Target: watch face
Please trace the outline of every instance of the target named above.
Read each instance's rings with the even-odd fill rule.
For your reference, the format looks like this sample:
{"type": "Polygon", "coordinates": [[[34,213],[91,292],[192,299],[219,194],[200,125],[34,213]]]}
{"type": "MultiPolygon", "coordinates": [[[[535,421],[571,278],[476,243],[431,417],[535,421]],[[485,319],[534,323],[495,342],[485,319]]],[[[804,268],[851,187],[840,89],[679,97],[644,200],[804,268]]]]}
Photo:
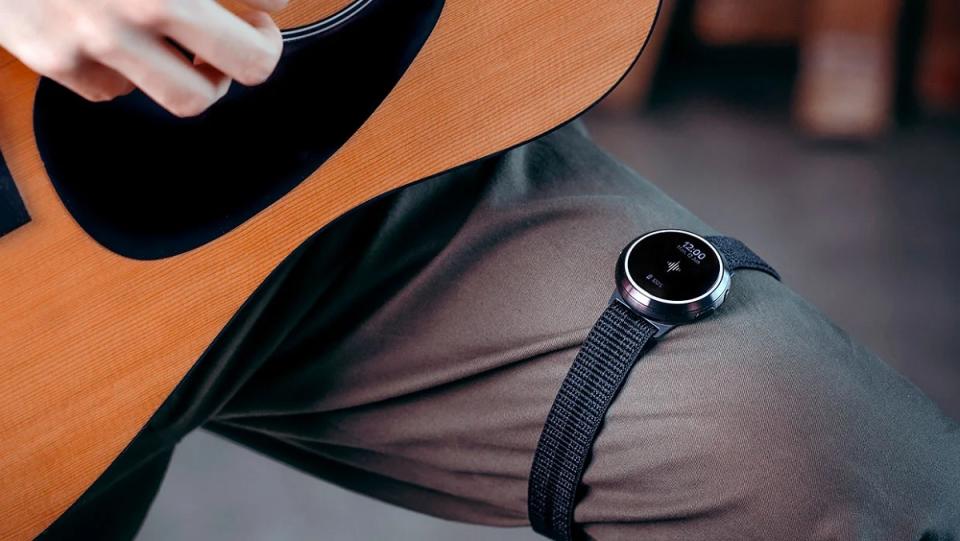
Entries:
{"type": "Polygon", "coordinates": [[[634,285],[651,296],[670,302],[690,302],[710,293],[719,283],[723,272],[722,263],[717,252],[709,243],[697,236],[679,231],[659,231],[644,236],[629,247],[624,263],[627,276],[634,285]]]}

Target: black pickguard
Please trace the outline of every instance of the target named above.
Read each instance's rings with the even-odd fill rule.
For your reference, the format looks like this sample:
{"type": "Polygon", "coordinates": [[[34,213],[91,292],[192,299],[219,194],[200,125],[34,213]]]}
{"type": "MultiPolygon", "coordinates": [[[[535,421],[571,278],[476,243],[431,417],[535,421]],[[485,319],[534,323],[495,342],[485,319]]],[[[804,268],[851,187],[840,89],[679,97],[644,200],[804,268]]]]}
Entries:
{"type": "Polygon", "coordinates": [[[89,103],[49,80],[40,82],[34,114],[37,142],[48,173],[66,208],[88,234],[108,249],[123,256],[145,260],[165,258],[189,251],[224,235],[288,193],[339,149],[386,98],[418,53],[438,21],[444,0],[376,0],[349,22],[324,34],[288,43],[276,74],[265,84],[252,89],[236,86],[224,99],[200,117],[185,120],[173,117],[138,93],[104,104],[89,103]]]}
{"type": "Polygon", "coordinates": [[[15,184],[8,168],[2,155],[0,155],[0,237],[1,237],[30,222],[30,217],[15,184]]]}

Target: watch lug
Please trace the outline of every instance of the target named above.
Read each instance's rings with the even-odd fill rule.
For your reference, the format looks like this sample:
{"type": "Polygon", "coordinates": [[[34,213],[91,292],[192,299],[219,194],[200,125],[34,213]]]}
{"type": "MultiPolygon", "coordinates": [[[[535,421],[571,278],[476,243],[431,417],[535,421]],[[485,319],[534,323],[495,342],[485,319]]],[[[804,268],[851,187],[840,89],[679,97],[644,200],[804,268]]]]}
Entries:
{"type": "Polygon", "coordinates": [[[644,318],[647,322],[654,326],[657,330],[657,332],[653,338],[660,338],[675,327],[677,325],[668,324],[654,321],[647,318],[644,318]]]}
{"type": "MultiPolygon", "coordinates": [[[[653,338],[657,338],[661,337],[678,325],[664,323],[652,320],[640,314],[637,314],[657,329],[657,331],[653,338]]],[[[625,306],[633,312],[636,313],[633,308],[631,308],[629,304],[624,301],[619,291],[615,290],[608,302],[610,304],[617,302],[625,306]]]]}

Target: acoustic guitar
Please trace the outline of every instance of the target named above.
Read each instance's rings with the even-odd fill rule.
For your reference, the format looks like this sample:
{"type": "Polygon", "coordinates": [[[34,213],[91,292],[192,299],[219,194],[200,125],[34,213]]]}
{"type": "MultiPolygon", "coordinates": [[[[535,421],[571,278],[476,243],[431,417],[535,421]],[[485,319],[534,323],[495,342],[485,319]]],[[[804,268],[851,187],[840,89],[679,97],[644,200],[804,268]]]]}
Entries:
{"type": "Polygon", "coordinates": [[[39,534],[82,494],[124,449],[264,279],[301,243],[343,213],[379,195],[529,141],[578,116],[615,86],[641,52],[659,8],[658,0],[295,0],[278,16],[287,44],[275,76],[258,88],[236,88],[202,117],[184,120],[171,117],[137,93],[108,103],[89,104],[0,52],[0,182],[0,539],[25,539],[39,534]]]}

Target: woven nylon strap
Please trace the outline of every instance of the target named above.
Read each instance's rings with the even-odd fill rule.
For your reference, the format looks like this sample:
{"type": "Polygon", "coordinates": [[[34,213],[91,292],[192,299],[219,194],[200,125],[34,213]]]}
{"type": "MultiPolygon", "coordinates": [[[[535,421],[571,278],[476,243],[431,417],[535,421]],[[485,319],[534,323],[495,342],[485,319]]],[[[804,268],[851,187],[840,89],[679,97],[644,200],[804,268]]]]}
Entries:
{"type": "Polygon", "coordinates": [[[781,278],[777,271],[763,260],[739,240],[730,237],[718,236],[707,236],[706,239],[717,248],[726,260],[728,269],[733,270],[747,269],[758,270],[771,275],[779,281],[781,278]]]}
{"type": "MultiPolygon", "coordinates": [[[[569,541],[578,538],[573,519],[578,490],[592,447],[609,407],[623,385],[629,372],[657,332],[656,328],[618,300],[609,305],[587,337],[562,384],[547,418],[535,453],[528,486],[528,514],[534,531],[557,541],[569,541]]],[[[779,279],[778,273],[742,243],[731,237],[706,237],[723,255],[730,270],[751,269],[763,271],[779,279]]]]}
{"type": "Polygon", "coordinates": [[[572,540],[573,514],[577,491],[593,442],[611,403],[643,348],[658,330],[619,302],[613,302],[604,312],[584,343],[564,381],[549,413],[537,447],[529,481],[528,512],[534,530],[553,539],[572,540]]]}

